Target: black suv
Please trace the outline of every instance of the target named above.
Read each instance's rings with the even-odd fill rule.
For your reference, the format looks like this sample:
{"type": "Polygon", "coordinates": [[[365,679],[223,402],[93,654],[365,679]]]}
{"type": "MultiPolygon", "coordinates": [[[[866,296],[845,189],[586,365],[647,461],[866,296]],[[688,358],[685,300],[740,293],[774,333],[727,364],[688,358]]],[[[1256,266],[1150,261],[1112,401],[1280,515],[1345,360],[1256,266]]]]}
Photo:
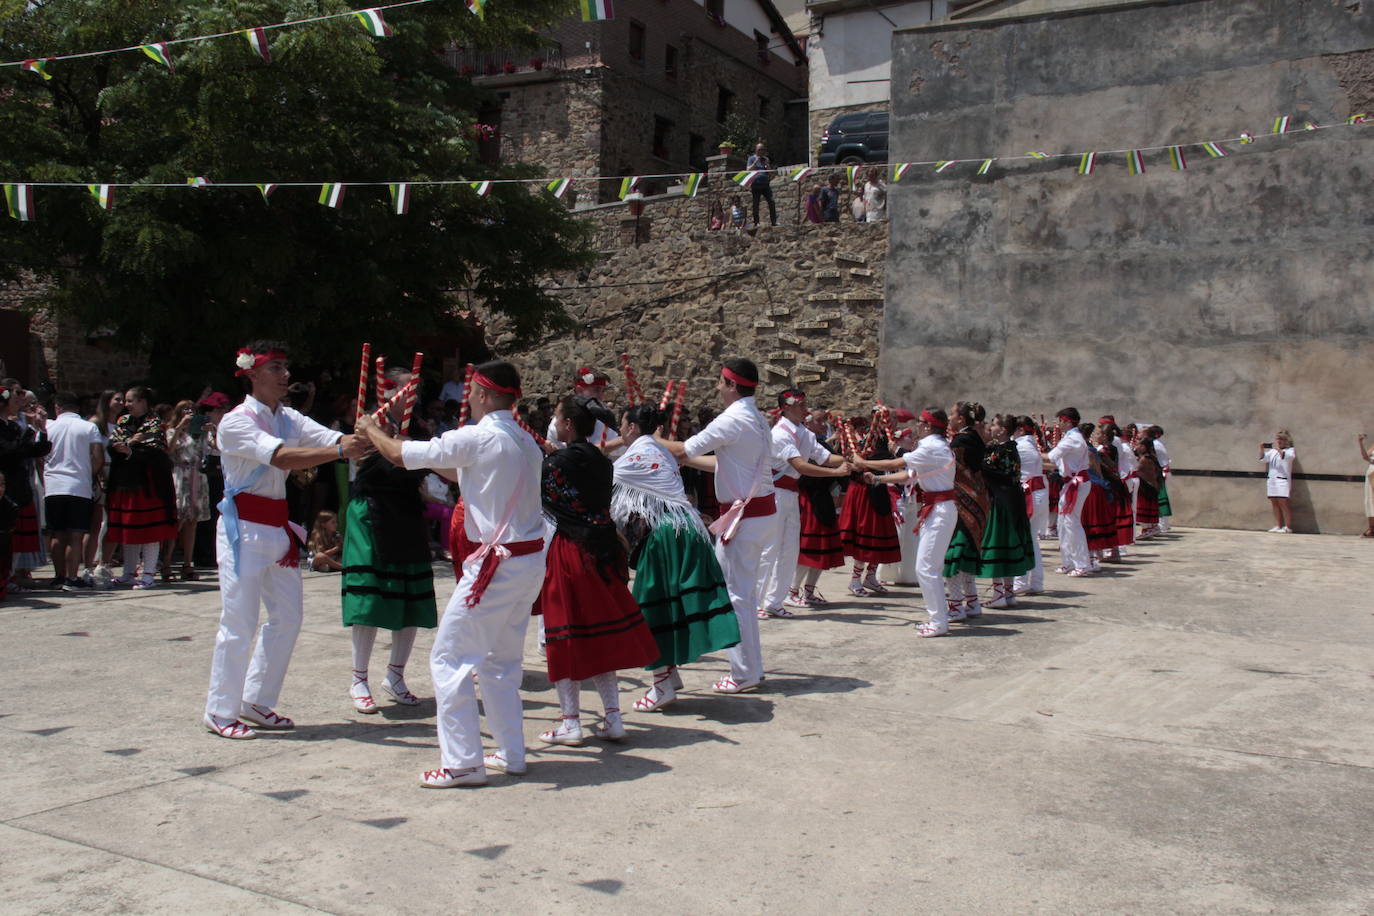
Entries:
{"type": "Polygon", "coordinates": [[[822,134],[818,162],[821,167],[842,164],[848,165],[887,161],[888,153],[889,114],[886,110],[838,115],[822,134]]]}

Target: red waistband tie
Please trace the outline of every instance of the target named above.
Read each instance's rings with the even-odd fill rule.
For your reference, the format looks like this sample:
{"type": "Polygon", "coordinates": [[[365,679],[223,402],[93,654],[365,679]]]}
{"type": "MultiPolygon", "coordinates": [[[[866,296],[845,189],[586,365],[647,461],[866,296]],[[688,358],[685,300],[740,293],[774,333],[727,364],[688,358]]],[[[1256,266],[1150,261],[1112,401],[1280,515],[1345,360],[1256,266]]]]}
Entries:
{"type": "Polygon", "coordinates": [[[776,512],[776,497],[772,493],[751,499],[746,503],[741,518],[748,518],[769,516],[776,512]]]}
{"type": "MultiPolygon", "coordinates": [[[[472,608],[478,605],[484,592],[491,582],[502,560],[508,557],[529,555],[542,551],[544,544],[543,538],[493,545],[481,559],[481,565],[471,588],[464,602],[465,607],[472,608]]],[[[473,558],[483,546],[471,540],[461,531],[457,539],[465,563],[473,558]]]]}
{"type": "Polygon", "coordinates": [[[775,488],[794,492],[799,492],[799,478],[784,475],[777,478],[774,482],[775,488]]]}
{"type": "Polygon", "coordinates": [[[1025,501],[1027,516],[1032,516],[1034,504],[1033,495],[1035,491],[1047,489],[1047,482],[1045,476],[1035,476],[1023,482],[1022,486],[1025,493],[1025,501]]]}
{"type": "Polygon", "coordinates": [[[1078,491],[1081,484],[1089,481],[1088,471],[1084,470],[1076,473],[1066,480],[1062,489],[1058,513],[1062,515],[1072,513],[1077,503],[1078,497],[1078,491]]]}
{"type": "Polygon", "coordinates": [[[921,506],[913,532],[918,534],[922,525],[937,504],[954,500],[956,491],[952,489],[943,491],[935,491],[921,490],[918,494],[918,501],[921,506]]]}
{"type": "Polygon", "coordinates": [[[247,493],[241,493],[233,497],[240,520],[282,529],[287,533],[289,544],[286,552],[277,564],[287,568],[299,566],[299,553],[305,543],[300,531],[289,519],[287,501],[283,499],[274,499],[247,493]]]}

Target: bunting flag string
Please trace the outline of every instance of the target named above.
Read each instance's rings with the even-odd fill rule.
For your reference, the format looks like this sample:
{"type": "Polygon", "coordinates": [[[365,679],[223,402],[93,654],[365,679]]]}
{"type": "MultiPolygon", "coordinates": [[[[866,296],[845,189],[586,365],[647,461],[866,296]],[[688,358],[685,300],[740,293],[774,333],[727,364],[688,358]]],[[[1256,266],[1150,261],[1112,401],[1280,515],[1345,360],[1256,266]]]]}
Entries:
{"type": "Polygon", "coordinates": [[[87,186],[90,192],[100,208],[107,211],[111,210],[113,206],[113,189],[111,185],[107,184],[93,184],[87,186]]]}
{"type": "MultiPolygon", "coordinates": [[[[48,63],[105,56],[136,51],[140,51],[174,71],[171,62],[171,46],[199,43],[238,35],[242,35],[265,62],[272,62],[267,47],[267,30],[295,27],[348,18],[356,18],[375,37],[388,37],[394,32],[384,20],[383,11],[431,3],[440,0],[401,0],[393,3],[376,7],[315,16],[216,33],[124,47],[11,61],[0,61],[0,68],[14,67],[35,73],[45,79],[52,78],[46,67],[48,63]]],[[[467,0],[467,7],[476,15],[483,17],[486,0],[467,0]]]]}
{"type": "Polygon", "coordinates": [[[469,11],[475,15],[480,19],[484,20],[485,16],[485,7],[488,0],[466,0],[466,5],[469,11]]]}
{"type": "Polygon", "coordinates": [[[1280,116],[1275,118],[1272,128],[1272,134],[1283,134],[1289,131],[1290,116],[1280,116]]]}
{"type": "Polygon", "coordinates": [[[30,221],[34,219],[34,201],[33,184],[4,184],[4,191],[9,214],[12,218],[22,221],[30,221]]]}
{"type": "Polygon", "coordinates": [[[393,204],[393,210],[396,215],[403,215],[409,212],[411,193],[411,187],[409,183],[398,183],[389,185],[389,189],[393,204]]]}
{"type": "Polygon", "coordinates": [[[345,184],[335,183],[326,183],[321,186],[321,192],[317,201],[322,205],[336,209],[341,205],[345,184]]]}
{"type": "Polygon", "coordinates": [[[264,63],[270,64],[272,60],[265,30],[259,27],[247,29],[242,32],[253,51],[258,54],[264,63]]]}
{"type": "Polygon", "coordinates": [[[614,18],[613,0],[579,0],[579,4],[582,21],[588,22],[609,20],[614,18]]]}
{"type": "MultiPolygon", "coordinates": [[[[197,189],[231,189],[254,188],[260,192],[265,203],[278,188],[319,188],[319,203],[335,209],[341,205],[344,187],[386,187],[391,191],[393,209],[401,205],[396,200],[398,186],[405,186],[405,203],[416,185],[437,187],[465,185],[484,198],[495,184],[539,184],[558,198],[563,197],[574,178],[445,179],[335,182],[305,181],[265,183],[249,182],[212,183],[205,175],[185,179],[184,185],[170,182],[75,182],[3,181],[11,217],[32,221],[36,188],[78,188],[90,193],[107,210],[115,189],[162,190],[186,187],[197,189]]],[[[1006,160],[1076,160],[1079,174],[1094,174],[1101,155],[1123,155],[1130,175],[1141,175],[1146,171],[1145,155],[1165,152],[1174,171],[1188,170],[1187,152],[1190,147],[1201,148],[1213,160],[1232,156],[1222,143],[1254,144],[1261,139],[1276,139],[1292,131],[1278,130],[1259,139],[1249,132],[1240,132],[1234,137],[1133,149],[1051,154],[1033,151],[1006,160]]],[[[670,180],[678,183],[682,196],[695,197],[708,176],[703,173],[666,173],[634,176],[583,176],[576,180],[596,182],[619,181],[620,199],[639,189],[642,182],[650,180],[670,180]]],[[[894,182],[902,180],[913,166],[929,166],[941,173],[961,162],[980,162],[976,175],[986,175],[998,157],[980,159],[944,159],[922,162],[893,163],[890,173],[894,182]]],[[[862,166],[846,165],[812,167],[803,165],[777,168],[778,174],[790,176],[796,181],[817,173],[843,173],[850,191],[855,191],[862,166]]],[[[1366,114],[1353,114],[1334,124],[1320,125],[1312,123],[1311,130],[1321,131],[1342,127],[1363,127],[1374,123],[1366,114]]],[[[770,171],[748,170],[732,174],[731,180],[746,188],[770,171]]],[[[1282,128],[1285,117],[1278,117],[1273,126],[1282,128]]]]}

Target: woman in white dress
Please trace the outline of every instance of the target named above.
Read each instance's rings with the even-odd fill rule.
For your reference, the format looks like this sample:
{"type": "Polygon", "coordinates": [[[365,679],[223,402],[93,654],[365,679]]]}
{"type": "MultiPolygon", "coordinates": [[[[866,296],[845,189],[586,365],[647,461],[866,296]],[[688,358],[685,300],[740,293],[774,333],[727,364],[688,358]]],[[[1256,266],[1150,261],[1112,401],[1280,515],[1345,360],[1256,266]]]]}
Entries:
{"type": "Polygon", "coordinates": [[[1272,533],[1291,533],[1292,514],[1289,503],[1292,471],[1295,455],[1292,439],[1287,430],[1278,430],[1273,443],[1262,443],[1259,460],[1268,466],[1267,493],[1275,518],[1275,526],[1268,530],[1272,533]]]}

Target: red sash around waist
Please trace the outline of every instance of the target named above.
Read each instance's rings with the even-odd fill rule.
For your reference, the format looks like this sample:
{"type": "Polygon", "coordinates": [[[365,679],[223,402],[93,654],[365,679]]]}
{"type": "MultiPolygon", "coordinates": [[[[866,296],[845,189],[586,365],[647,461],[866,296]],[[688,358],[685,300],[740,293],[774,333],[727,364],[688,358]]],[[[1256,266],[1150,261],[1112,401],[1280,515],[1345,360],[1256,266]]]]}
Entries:
{"type": "Polygon", "coordinates": [[[912,531],[919,533],[920,527],[938,503],[955,501],[956,491],[952,489],[944,491],[935,491],[921,490],[918,494],[918,501],[921,506],[916,525],[912,531]]]}
{"type": "Polygon", "coordinates": [[[240,521],[245,521],[285,530],[289,540],[287,552],[277,563],[284,567],[299,567],[299,551],[304,545],[304,540],[290,521],[286,499],[275,499],[247,493],[238,493],[233,499],[240,521]]]}
{"type": "MultiPolygon", "coordinates": [[[[537,553],[543,549],[545,541],[541,538],[493,545],[481,559],[481,565],[465,602],[465,607],[474,607],[478,605],[483,594],[493,578],[503,558],[513,556],[523,556],[537,553]]],[[[462,555],[468,560],[481,550],[482,545],[472,541],[466,536],[465,531],[460,531],[456,539],[462,555]]]]}
{"type": "Polygon", "coordinates": [[[748,518],[769,516],[776,512],[776,497],[771,493],[765,496],[757,497],[749,500],[745,505],[741,517],[748,518]]]}
{"type": "Polygon", "coordinates": [[[1076,473],[1071,477],[1066,479],[1061,490],[1061,498],[1059,508],[1059,514],[1071,514],[1077,503],[1079,485],[1089,482],[1089,473],[1085,470],[1076,473]]]}
{"type": "Polygon", "coordinates": [[[1034,504],[1033,493],[1039,490],[1043,490],[1047,488],[1047,482],[1045,476],[1035,476],[1022,483],[1022,485],[1025,495],[1026,512],[1028,517],[1033,515],[1034,504]]]}
{"type": "Polygon", "coordinates": [[[799,478],[787,476],[782,476],[774,480],[774,485],[776,489],[787,490],[793,492],[799,492],[799,478]]]}

